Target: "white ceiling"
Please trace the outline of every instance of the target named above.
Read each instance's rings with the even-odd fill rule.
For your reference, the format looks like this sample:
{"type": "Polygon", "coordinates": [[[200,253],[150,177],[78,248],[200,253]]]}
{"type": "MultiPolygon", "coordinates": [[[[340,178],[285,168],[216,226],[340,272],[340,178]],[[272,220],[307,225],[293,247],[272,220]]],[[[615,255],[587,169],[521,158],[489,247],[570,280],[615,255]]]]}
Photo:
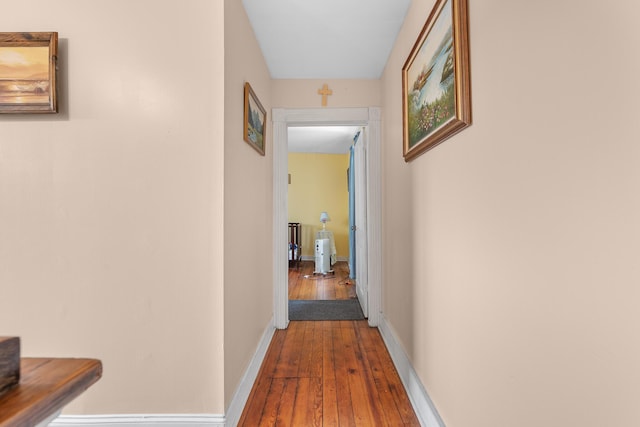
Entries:
{"type": "MultiPolygon", "coordinates": [[[[392,48],[412,0],[242,0],[272,78],[279,79],[379,79],[382,74],[392,48]]],[[[288,129],[289,152],[346,153],[359,127],[300,127],[288,129]]]]}
{"type": "Polygon", "coordinates": [[[377,79],[381,77],[384,67],[403,22],[411,0],[242,0],[273,79],[377,79]]]}
{"type": "Polygon", "coordinates": [[[288,127],[288,152],[322,153],[327,154],[343,154],[349,152],[349,147],[353,144],[355,136],[361,127],[337,126],[328,126],[316,127],[288,127]]]}

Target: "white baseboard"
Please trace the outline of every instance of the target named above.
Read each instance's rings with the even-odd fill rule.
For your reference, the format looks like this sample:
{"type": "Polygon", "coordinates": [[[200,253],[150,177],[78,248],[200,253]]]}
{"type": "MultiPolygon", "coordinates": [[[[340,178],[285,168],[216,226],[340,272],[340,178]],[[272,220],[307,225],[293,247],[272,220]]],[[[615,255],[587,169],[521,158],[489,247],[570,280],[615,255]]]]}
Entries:
{"type": "Polygon", "coordinates": [[[206,414],[200,415],[185,414],[181,415],[62,415],[49,424],[50,427],[102,427],[106,426],[129,427],[154,427],[158,426],[167,427],[225,427],[225,419],[224,415],[210,415],[206,414]]]}
{"type": "MultiPolygon", "coordinates": [[[[50,427],[103,427],[107,426],[128,427],[216,427],[235,426],[239,420],[275,331],[272,321],[264,332],[257,349],[240,383],[225,415],[208,414],[198,415],[188,414],[176,415],[62,415],[50,423],[50,427]]],[[[418,418],[422,426],[429,427],[446,427],[414,369],[408,357],[400,345],[397,336],[382,314],[378,327],[418,418]]]]}
{"type": "Polygon", "coordinates": [[[265,330],[254,355],[238,386],[230,404],[227,409],[226,420],[228,426],[236,426],[240,418],[258,374],[263,361],[275,331],[274,321],[272,319],[265,330]]]}
{"type": "Polygon", "coordinates": [[[62,415],[49,424],[50,427],[153,427],[161,426],[166,427],[217,427],[234,426],[238,423],[270,343],[275,330],[272,319],[265,330],[254,355],[240,383],[225,415],[206,414],[200,415],[189,414],[167,415],[152,414],[148,415],[62,415]]]}
{"type": "Polygon", "coordinates": [[[400,377],[419,420],[422,426],[427,427],[446,427],[438,413],[425,388],[420,380],[404,350],[399,343],[397,336],[387,321],[384,315],[380,315],[380,321],[378,327],[400,377]]]}

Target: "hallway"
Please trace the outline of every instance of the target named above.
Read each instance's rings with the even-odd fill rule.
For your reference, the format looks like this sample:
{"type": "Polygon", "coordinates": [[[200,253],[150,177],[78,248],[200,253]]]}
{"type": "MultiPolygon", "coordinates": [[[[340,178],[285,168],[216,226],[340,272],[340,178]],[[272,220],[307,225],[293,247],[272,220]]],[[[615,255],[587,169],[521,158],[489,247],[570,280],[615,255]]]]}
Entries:
{"type": "MultiPolygon", "coordinates": [[[[268,426],[414,426],[420,425],[378,329],[369,327],[366,320],[353,321],[291,321],[287,330],[276,330],[238,425],[247,427],[268,426]]],[[[289,299],[342,299],[355,298],[354,285],[347,282],[348,276],[345,263],[337,263],[334,267],[336,274],[332,276],[308,276],[313,269],[313,263],[303,262],[299,269],[289,268],[289,299]]]]}

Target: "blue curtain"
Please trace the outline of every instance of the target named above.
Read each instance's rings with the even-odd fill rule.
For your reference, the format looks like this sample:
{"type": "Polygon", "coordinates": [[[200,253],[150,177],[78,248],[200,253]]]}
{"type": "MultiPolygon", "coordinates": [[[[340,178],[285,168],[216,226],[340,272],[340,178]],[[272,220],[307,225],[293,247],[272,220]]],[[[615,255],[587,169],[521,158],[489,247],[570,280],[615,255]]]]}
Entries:
{"type": "Polygon", "coordinates": [[[350,153],[348,181],[349,201],[349,269],[350,273],[349,275],[351,279],[356,279],[356,260],[355,229],[355,183],[354,160],[355,145],[359,136],[359,132],[354,139],[355,143],[350,147],[350,153]]]}

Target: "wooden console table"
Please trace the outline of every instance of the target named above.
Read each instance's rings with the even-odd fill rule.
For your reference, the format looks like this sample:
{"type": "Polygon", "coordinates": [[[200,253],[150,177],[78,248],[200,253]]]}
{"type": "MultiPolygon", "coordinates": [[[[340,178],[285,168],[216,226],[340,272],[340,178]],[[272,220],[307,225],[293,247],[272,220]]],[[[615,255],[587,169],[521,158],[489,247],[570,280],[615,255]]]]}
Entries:
{"type": "Polygon", "coordinates": [[[102,374],[102,365],[99,360],[91,359],[41,358],[22,358],[20,364],[20,383],[0,396],[0,427],[17,427],[36,426],[45,421],[49,420],[61,411],[63,407],[83,392],[100,378],[102,374]]]}

